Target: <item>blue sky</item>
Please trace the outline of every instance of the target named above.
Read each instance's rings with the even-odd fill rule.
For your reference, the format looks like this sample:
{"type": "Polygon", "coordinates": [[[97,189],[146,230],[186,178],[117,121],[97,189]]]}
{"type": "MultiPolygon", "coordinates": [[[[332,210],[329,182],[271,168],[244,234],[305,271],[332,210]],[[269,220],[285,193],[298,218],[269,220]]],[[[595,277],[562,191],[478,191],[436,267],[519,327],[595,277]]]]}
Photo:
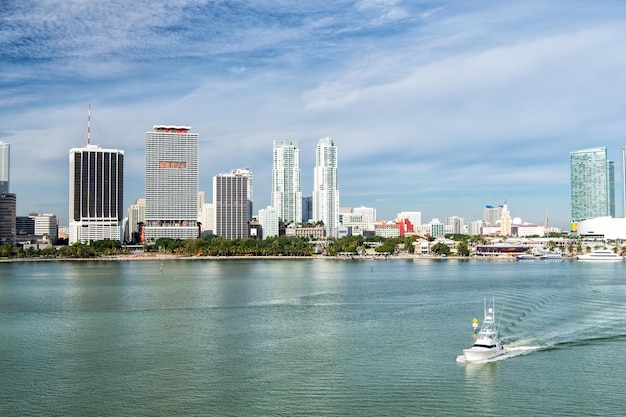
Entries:
{"type": "MultiPolygon", "coordinates": [[[[379,218],[394,218],[399,211],[422,211],[423,221],[457,215],[469,221],[481,219],[483,205],[508,203],[513,217],[542,224],[548,210],[551,225],[567,228],[570,211],[569,151],[604,145],[621,173],[620,150],[626,143],[626,1],[448,1],[354,0],[330,1],[84,0],[26,0],[3,2],[0,12],[0,140],[11,143],[11,191],[17,194],[19,216],[31,211],[56,213],[65,225],[68,217],[68,151],[87,144],[87,105],[91,103],[91,142],[104,147],[125,150],[125,206],[144,195],[144,134],[156,124],[189,125],[200,137],[200,189],[211,195],[211,179],[217,173],[248,166],[255,174],[255,211],[270,204],[272,140],[300,140],[303,195],[311,195],[315,145],[321,137],[332,136],[338,149],[341,206],[376,206],[379,218]]],[[[617,177],[618,213],[621,217],[621,180],[617,177]]]]}

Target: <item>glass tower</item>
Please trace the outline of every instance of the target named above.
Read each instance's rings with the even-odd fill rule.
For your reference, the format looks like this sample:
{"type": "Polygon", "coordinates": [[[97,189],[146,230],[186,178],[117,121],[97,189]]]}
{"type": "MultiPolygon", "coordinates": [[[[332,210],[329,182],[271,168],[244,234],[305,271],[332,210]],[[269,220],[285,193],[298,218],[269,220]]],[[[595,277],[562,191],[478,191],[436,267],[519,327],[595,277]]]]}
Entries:
{"type": "Polygon", "coordinates": [[[615,216],[614,167],[614,163],[608,160],[606,147],[598,147],[570,152],[571,174],[571,221],[579,221],[598,217],[615,216]]]}
{"type": "Polygon", "coordinates": [[[285,223],[296,222],[300,222],[302,218],[302,199],[301,182],[300,159],[300,149],[298,141],[273,141],[273,148],[272,192],[271,198],[273,207],[277,210],[279,219],[285,223]]]}
{"type": "Polygon", "coordinates": [[[314,170],[313,213],[313,221],[323,221],[325,231],[327,237],[337,237],[339,222],[339,194],[337,178],[337,149],[331,137],[327,137],[319,140],[316,150],[316,164],[314,170]]]}

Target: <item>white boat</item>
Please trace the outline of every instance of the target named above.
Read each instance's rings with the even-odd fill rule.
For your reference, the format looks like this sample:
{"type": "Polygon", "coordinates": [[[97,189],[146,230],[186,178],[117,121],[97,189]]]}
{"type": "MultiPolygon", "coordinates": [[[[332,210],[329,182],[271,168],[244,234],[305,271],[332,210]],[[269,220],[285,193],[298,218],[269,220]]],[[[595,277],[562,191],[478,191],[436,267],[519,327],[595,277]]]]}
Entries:
{"type": "Polygon", "coordinates": [[[517,260],[520,261],[534,261],[535,259],[533,255],[531,254],[520,254],[522,255],[517,255],[517,260]]]}
{"type": "Polygon", "coordinates": [[[463,353],[467,362],[471,362],[484,361],[507,353],[500,341],[497,326],[495,322],[495,304],[493,298],[489,307],[485,298],[484,305],[484,316],[482,324],[475,341],[471,348],[463,349],[463,353]]]}
{"type": "Polygon", "coordinates": [[[590,253],[581,255],[577,255],[577,259],[581,261],[587,261],[610,262],[615,262],[623,260],[622,256],[610,250],[596,250],[590,253]]]}
{"type": "Polygon", "coordinates": [[[540,256],[540,260],[560,261],[562,261],[564,256],[560,253],[554,252],[546,252],[541,255],[540,256]]]}

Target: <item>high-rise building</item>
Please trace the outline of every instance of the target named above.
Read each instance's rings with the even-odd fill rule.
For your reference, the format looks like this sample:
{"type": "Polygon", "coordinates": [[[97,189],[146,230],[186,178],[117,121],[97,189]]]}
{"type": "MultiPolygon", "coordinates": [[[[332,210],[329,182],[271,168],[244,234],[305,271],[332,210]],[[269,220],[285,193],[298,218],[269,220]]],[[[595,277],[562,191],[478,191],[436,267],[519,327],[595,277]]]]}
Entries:
{"type": "Polygon", "coordinates": [[[276,208],[269,206],[265,209],[259,210],[258,215],[258,221],[261,226],[262,235],[262,239],[265,239],[279,235],[279,229],[278,214],[276,208]]]}
{"type": "Polygon", "coordinates": [[[14,243],[16,236],[16,194],[1,192],[0,195],[0,244],[9,243],[14,243]]]}
{"type": "Polygon", "coordinates": [[[69,153],[70,168],[69,223],[69,244],[78,242],[86,243],[90,241],[107,239],[119,241],[121,236],[121,223],[123,216],[123,187],[124,165],[124,151],[115,149],[105,149],[95,145],[90,144],[82,148],[72,148],[69,153]]]}
{"type": "Polygon", "coordinates": [[[227,173],[219,174],[213,178],[214,230],[214,234],[222,237],[226,239],[248,238],[248,225],[250,216],[249,211],[249,199],[248,188],[252,181],[252,174],[249,170],[245,173],[234,170],[227,173]]]}
{"type": "Polygon", "coordinates": [[[160,238],[182,239],[198,237],[198,152],[199,134],[188,132],[191,128],[187,126],[155,125],[152,132],[146,132],[146,158],[145,197],[146,201],[145,222],[145,237],[147,243],[151,243],[160,238]]]}
{"type": "Polygon", "coordinates": [[[494,226],[501,220],[503,206],[501,205],[498,206],[486,205],[483,210],[483,220],[486,226],[494,226]]]}
{"type": "Polygon", "coordinates": [[[508,208],[508,204],[505,202],[503,206],[500,222],[501,228],[501,236],[510,236],[512,233],[512,219],[508,208]]]}
{"type": "Polygon", "coordinates": [[[253,212],[253,175],[252,171],[248,168],[240,168],[229,171],[229,173],[241,176],[247,179],[248,183],[247,188],[247,197],[248,213],[248,217],[247,221],[251,221],[253,212]]]}
{"type": "Polygon", "coordinates": [[[615,216],[614,169],[614,162],[607,160],[607,152],[605,147],[598,147],[570,152],[571,176],[571,221],[580,221],[598,217],[615,216]]]}
{"type": "Polygon", "coordinates": [[[460,234],[464,233],[464,219],[460,217],[456,216],[454,216],[446,218],[446,225],[451,227],[453,235],[454,234],[460,234]]]}
{"type": "Polygon", "coordinates": [[[304,223],[309,222],[312,220],[313,216],[313,207],[312,196],[307,196],[309,197],[303,197],[302,200],[302,222],[304,223]]]}
{"type": "Polygon", "coordinates": [[[128,219],[128,233],[127,239],[133,243],[144,243],[144,238],[143,233],[145,222],[145,214],[146,202],[145,198],[140,198],[135,201],[128,209],[127,215],[128,219]]]}
{"type": "Polygon", "coordinates": [[[323,221],[325,231],[327,237],[337,237],[337,229],[339,225],[339,193],[337,177],[337,149],[332,138],[326,137],[319,140],[316,150],[316,164],[314,170],[313,213],[313,221],[323,221]]]}
{"type": "Polygon", "coordinates": [[[0,193],[8,193],[9,191],[10,157],[10,147],[9,143],[4,142],[0,141],[0,193]]]}
{"type": "Polygon", "coordinates": [[[401,212],[397,214],[396,219],[397,221],[401,221],[405,219],[409,220],[412,225],[417,229],[421,224],[422,223],[421,216],[421,212],[417,211],[410,211],[408,212],[401,212]]]}
{"type": "Polygon", "coordinates": [[[300,159],[300,149],[298,141],[273,141],[273,148],[272,191],[271,197],[272,205],[277,209],[280,220],[285,223],[300,222],[302,218],[302,199],[301,182],[300,159]]]}
{"type": "MultiPolygon", "coordinates": [[[[356,214],[362,214],[367,216],[370,222],[375,222],[377,219],[376,215],[377,216],[376,210],[377,209],[368,207],[362,206],[360,207],[356,207],[352,209],[352,212],[356,214]]],[[[420,213],[420,217],[421,219],[421,215],[420,213]]]]}
{"type": "Polygon", "coordinates": [[[45,214],[32,213],[28,215],[34,220],[34,234],[38,236],[48,236],[49,240],[53,243],[57,242],[58,236],[58,220],[56,215],[52,214],[45,214]]]}

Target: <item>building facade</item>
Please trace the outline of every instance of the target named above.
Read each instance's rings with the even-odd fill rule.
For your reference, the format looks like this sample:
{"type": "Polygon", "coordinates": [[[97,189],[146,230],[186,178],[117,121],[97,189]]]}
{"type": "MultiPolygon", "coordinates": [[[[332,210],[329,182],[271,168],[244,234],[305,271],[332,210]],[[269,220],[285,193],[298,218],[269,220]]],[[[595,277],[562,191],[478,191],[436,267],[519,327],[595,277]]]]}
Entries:
{"type": "Polygon", "coordinates": [[[300,159],[300,147],[298,141],[273,141],[273,148],[272,191],[271,196],[272,206],[277,209],[280,220],[285,223],[298,222],[302,221],[302,199],[301,182],[300,159]]]}
{"type": "Polygon", "coordinates": [[[5,142],[0,141],[0,193],[9,193],[9,189],[10,159],[10,144],[5,142]]]}
{"type": "Polygon", "coordinates": [[[124,166],[124,151],[115,149],[104,149],[96,145],[89,144],[82,148],[71,148],[69,155],[70,166],[69,225],[69,245],[77,242],[86,243],[91,241],[108,239],[120,241],[121,235],[121,224],[123,217],[123,188],[124,166]]]}
{"type": "Polygon", "coordinates": [[[227,239],[248,238],[248,225],[250,216],[249,209],[249,200],[248,187],[251,182],[252,176],[251,172],[244,174],[237,170],[233,170],[228,173],[219,174],[213,178],[213,190],[214,234],[227,239]]]}
{"type": "Polygon", "coordinates": [[[337,237],[337,229],[339,226],[339,195],[337,172],[338,163],[337,156],[337,149],[332,138],[326,137],[319,140],[316,150],[316,162],[314,170],[313,213],[313,221],[323,221],[325,231],[327,237],[337,237]]]}
{"type": "Polygon", "coordinates": [[[486,205],[483,210],[483,221],[485,224],[485,226],[495,226],[500,221],[502,213],[503,206],[501,205],[498,206],[486,205]]]}
{"type": "Polygon", "coordinates": [[[144,233],[146,201],[145,198],[140,198],[135,201],[128,209],[127,215],[128,219],[128,229],[127,238],[129,242],[136,243],[145,243],[145,237],[144,233]]]}
{"type": "Polygon", "coordinates": [[[2,192],[0,195],[0,244],[10,243],[13,244],[16,238],[16,195],[13,193],[6,193],[2,192]]]}
{"type": "Polygon", "coordinates": [[[146,132],[145,191],[146,206],[144,231],[147,244],[151,243],[160,238],[183,239],[198,237],[198,152],[199,134],[189,132],[191,128],[187,126],[155,125],[152,132],[146,132]]]}
{"type": "Polygon", "coordinates": [[[303,223],[310,222],[313,218],[313,205],[312,196],[307,196],[309,197],[303,197],[302,200],[302,221],[303,223]]]}
{"type": "Polygon", "coordinates": [[[258,221],[261,227],[261,234],[262,239],[266,239],[272,237],[279,236],[279,223],[278,212],[273,206],[269,206],[265,209],[259,210],[258,215],[258,221]]]}
{"type": "Polygon", "coordinates": [[[571,220],[575,222],[587,219],[606,216],[615,217],[614,162],[607,160],[607,151],[605,147],[598,147],[570,152],[571,176],[571,220]]]}

